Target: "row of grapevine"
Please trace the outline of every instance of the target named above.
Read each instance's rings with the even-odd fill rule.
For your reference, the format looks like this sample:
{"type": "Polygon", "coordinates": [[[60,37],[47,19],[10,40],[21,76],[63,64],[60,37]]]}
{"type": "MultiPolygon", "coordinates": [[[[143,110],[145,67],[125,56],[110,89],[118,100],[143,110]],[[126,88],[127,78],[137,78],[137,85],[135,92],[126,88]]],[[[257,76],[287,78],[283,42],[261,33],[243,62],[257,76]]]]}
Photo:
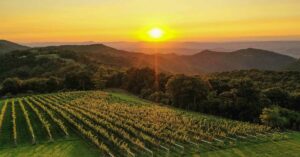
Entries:
{"type": "MultiPolygon", "coordinates": [[[[122,123],[127,124],[135,128],[137,128],[152,136],[161,140],[166,139],[165,135],[172,138],[168,141],[174,143],[176,141],[191,143],[196,143],[193,141],[202,142],[206,139],[210,141],[223,141],[219,139],[222,138],[225,140],[235,140],[234,137],[243,137],[247,136],[254,137],[260,133],[269,132],[270,128],[263,126],[221,119],[204,117],[196,118],[191,118],[183,112],[181,113],[176,112],[165,107],[155,106],[148,107],[148,106],[135,106],[124,104],[109,104],[103,100],[99,101],[99,96],[94,96],[93,93],[85,96],[77,107],[83,106],[89,111],[96,111],[93,113],[102,113],[102,115],[109,115],[109,117],[116,117],[115,121],[122,121],[122,123]],[[85,100],[89,100],[86,104],[85,100]],[[185,116],[180,116],[181,114],[185,116]]],[[[64,98],[62,96],[54,96],[54,99],[64,98]]]]}
{"type": "Polygon", "coordinates": [[[34,105],[33,107],[33,104],[31,102],[30,103],[26,97],[24,100],[30,107],[35,113],[38,117],[40,122],[42,123],[44,128],[46,129],[48,136],[49,140],[52,141],[53,141],[52,133],[51,132],[50,125],[48,121],[46,119],[34,105]]]}
{"type": "MultiPolygon", "coordinates": [[[[158,144],[162,143],[158,140],[149,136],[132,126],[131,126],[119,119],[114,119],[111,114],[103,114],[100,112],[96,112],[92,109],[86,108],[77,103],[73,101],[73,102],[69,104],[65,104],[65,106],[77,111],[85,115],[99,124],[106,127],[109,130],[117,134],[132,143],[139,148],[140,148],[151,154],[153,154],[153,153],[150,149],[145,146],[145,144],[152,147],[163,148],[163,149],[168,151],[168,149],[165,149],[167,148],[160,145],[158,144]]],[[[50,100],[55,102],[59,102],[61,100],[55,99],[58,97],[56,97],[51,96],[46,98],[50,99],[50,100]]]]}
{"type": "MultiPolygon", "coordinates": [[[[176,137],[176,134],[173,134],[169,131],[159,132],[155,131],[159,129],[153,129],[153,128],[141,125],[139,124],[144,122],[135,120],[135,121],[131,119],[130,114],[129,117],[122,118],[122,116],[117,116],[113,115],[118,113],[114,113],[114,111],[109,111],[109,113],[102,114],[104,115],[108,115],[110,116],[105,118],[108,119],[110,118],[108,117],[112,117],[117,118],[113,121],[116,122],[114,123],[119,122],[123,124],[120,126],[124,128],[124,125],[128,126],[132,128],[137,128],[141,131],[149,135],[150,134],[153,138],[161,140],[173,145],[181,147],[177,143],[176,145],[175,140],[177,140],[181,137],[176,137]],[[163,135],[168,135],[168,137],[167,137],[163,135]],[[168,138],[171,136],[173,138],[168,138]]],[[[100,111],[94,108],[88,108],[89,111],[93,111],[97,110],[97,112],[93,114],[101,113],[101,109],[100,111]]],[[[191,141],[187,140],[185,142],[192,143],[191,141]]],[[[80,103],[82,107],[84,102],[80,102],[80,103]]],[[[102,108],[102,105],[100,102],[98,106],[101,106],[102,108]]],[[[89,105],[90,104],[94,102],[89,101],[89,105]]],[[[157,142],[158,145],[161,142],[157,142]]],[[[83,108],[87,108],[86,106],[83,108]]],[[[80,106],[76,106],[79,107],[81,107],[80,106]]],[[[163,128],[162,126],[161,128],[163,128]]]]}
{"type": "Polygon", "coordinates": [[[35,134],[33,130],[31,122],[27,111],[24,106],[23,102],[19,99],[18,98],[18,102],[24,115],[28,128],[32,138],[32,143],[34,144],[36,143],[36,139],[35,134]]]}
{"type": "Polygon", "coordinates": [[[0,133],[1,135],[2,124],[4,119],[4,115],[5,115],[8,102],[8,100],[6,100],[1,110],[0,117],[0,133]]]}
{"type": "Polygon", "coordinates": [[[13,136],[14,144],[17,145],[17,129],[16,120],[17,116],[16,118],[15,103],[13,98],[12,103],[12,115],[11,113],[12,117],[12,121],[13,131],[13,136]]]}
{"type": "MultiPolygon", "coordinates": [[[[117,135],[117,136],[122,138],[133,145],[134,145],[134,148],[137,148],[142,149],[152,154],[153,152],[148,148],[146,148],[145,144],[137,137],[130,134],[121,126],[121,127],[116,126],[113,124],[109,122],[104,119],[94,116],[97,114],[92,114],[78,107],[70,106],[72,105],[65,104],[64,106],[70,110],[77,112],[88,118],[94,122],[108,130],[110,132],[112,132],[117,135]]],[[[136,132],[138,136],[138,134],[136,131],[135,134],[136,132]]]]}
{"type": "Polygon", "coordinates": [[[103,143],[98,140],[97,135],[95,135],[92,131],[85,129],[82,125],[78,123],[69,115],[65,112],[61,110],[61,109],[54,105],[51,105],[45,102],[40,99],[35,97],[33,100],[36,102],[38,101],[34,99],[37,99],[42,102],[43,102],[43,105],[47,106],[47,110],[51,109],[52,110],[58,113],[69,123],[73,126],[82,134],[94,144],[98,147],[101,151],[110,156],[114,156],[113,154],[107,146],[103,143]]]}
{"type": "MultiPolygon", "coordinates": [[[[75,117],[79,120],[85,125],[92,129],[100,135],[105,138],[106,141],[110,141],[112,144],[113,148],[117,148],[132,156],[134,156],[134,155],[128,146],[128,144],[121,139],[120,139],[113,134],[107,131],[106,129],[99,125],[96,125],[91,121],[86,118],[81,114],[66,107],[62,105],[60,105],[54,102],[53,101],[50,105],[55,106],[75,117]]],[[[47,101],[46,103],[50,103],[52,101],[47,100],[45,97],[44,100],[39,99],[41,102],[42,100],[45,104],[45,100],[47,101]]]]}
{"type": "MultiPolygon", "coordinates": [[[[148,143],[149,143],[154,146],[157,146],[162,142],[156,139],[159,138],[155,136],[153,137],[148,135],[152,133],[151,132],[149,129],[141,127],[139,124],[139,122],[134,122],[127,119],[119,118],[121,117],[116,116],[114,112],[109,113],[103,113],[99,111],[96,111],[96,109],[87,107],[82,104],[82,102],[78,103],[77,104],[79,105],[75,105],[76,103],[73,102],[69,104],[75,106],[73,107],[78,108],[84,110],[87,112],[91,112],[89,113],[99,116],[95,119],[99,119],[99,117],[106,120],[112,123],[118,127],[125,128],[130,132],[135,135],[137,135],[141,138],[148,143]]],[[[60,101],[58,100],[53,98],[50,100],[55,101],[60,101]]],[[[166,140],[169,141],[169,139],[166,140]]]]}
{"type": "Polygon", "coordinates": [[[68,137],[69,135],[68,130],[63,121],[61,120],[56,116],[55,115],[53,112],[46,107],[45,108],[45,104],[42,104],[31,97],[28,99],[33,102],[36,105],[41,108],[44,112],[48,114],[51,118],[59,127],[64,133],[66,137],[67,136],[68,137]]]}
{"type": "MultiPolygon", "coordinates": [[[[26,123],[33,142],[36,141],[34,131],[39,131],[32,128],[32,124],[31,113],[27,112],[32,111],[33,116],[37,118],[39,123],[43,128],[50,141],[53,141],[52,128],[56,126],[61,131],[68,137],[72,128],[78,134],[93,143],[105,156],[142,156],[149,155],[153,156],[157,153],[178,153],[179,150],[184,151],[189,151],[191,146],[197,149],[203,146],[207,146],[213,149],[222,148],[226,144],[230,144],[234,145],[241,141],[248,142],[252,139],[262,135],[266,138],[272,134],[272,129],[265,126],[235,121],[217,118],[212,116],[208,116],[186,112],[155,104],[146,104],[132,103],[129,99],[116,98],[104,92],[94,92],[72,92],[49,94],[39,95],[23,98],[6,100],[2,106],[0,114],[0,132],[4,115],[7,109],[8,104],[11,104],[12,111],[10,116],[12,120],[13,128],[12,133],[15,144],[17,144],[17,140],[23,141],[17,138],[17,129],[16,118],[17,118],[15,106],[19,105],[26,123]],[[14,103],[17,99],[18,103],[14,103]],[[54,126],[50,125],[50,121],[54,126]]],[[[22,137],[22,133],[18,136],[22,137]]]]}

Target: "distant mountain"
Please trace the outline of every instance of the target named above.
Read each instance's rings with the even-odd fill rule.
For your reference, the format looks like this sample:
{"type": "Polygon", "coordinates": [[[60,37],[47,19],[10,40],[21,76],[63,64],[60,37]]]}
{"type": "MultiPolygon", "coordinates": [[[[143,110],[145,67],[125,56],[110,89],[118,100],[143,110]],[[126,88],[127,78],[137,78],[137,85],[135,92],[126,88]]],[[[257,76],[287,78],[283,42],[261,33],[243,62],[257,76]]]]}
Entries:
{"type": "MultiPolygon", "coordinates": [[[[161,44],[157,43],[153,44],[154,43],[142,42],[104,42],[103,44],[114,48],[128,51],[133,52],[139,52],[143,53],[152,54],[155,52],[165,54],[169,53],[173,53],[181,55],[192,55],[207,49],[220,52],[230,52],[249,48],[262,49],[282,54],[291,56],[296,58],[300,58],[300,41],[242,41],[238,42],[239,41],[235,42],[165,42],[161,44]]],[[[32,47],[59,46],[60,45],[85,45],[98,44],[101,42],[88,41],[84,42],[46,42],[26,43],[22,44],[32,47]]]]}
{"type": "Polygon", "coordinates": [[[96,44],[92,45],[73,45],[55,46],[40,48],[36,49],[47,51],[72,51],[83,54],[88,58],[102,64],[124,67],[155,67],[155,58],[157,61],[157,65],[159,70],[175,73],[203,73],[227,71],[246,69],[275,70],[280,70],[284,67],[296,61],[296,59],[288,56],[269,51],[251,48],[230,52],[218,52],[206,50],[196,54],[192,55],[163,54],[151,55],[152,54],[135,53],[116,49],[100,44],[96,44]]]}
{"type": "Polygon", "coordinates": [[[190,73],[215,72],[238,70],[254,69],[267,70],[280,70],[284,67],[296,61],[296,59],[288,56],[269,51],[251,48],[230,52],[218,52],[206,50],[196,54],[192,55],[161,54],[155,55],[136,53],[119,50],[100,44],[96,44],[92,45],[73,45],[55,46],[40,48],[40,50],[63,51],[73,51],[79,53],[83,53],[90,58],[97,61],[98,63],[124,67],[155,67],[155,58],[156,56],[158,69],[174,73],[190,73]]]}
{"type": "Polygon", "coordinates": [[[56,46],[32,48],[24,50],[12,51],[15,53],[7,53],[4,55],[0,56],[0,80],[8,77],[17,76],[23,78],[28,78],[36,76],[57,76],[62,77],[67,73],[85,67],[94,69],[100,66],[112,67],[118,69],[123,69],[133,67],[149,67],[153,68],[157,67],[158,70],[165,72],[175,73],[196,74],[218,72],[238,70],[256,69],[263,70],[282,70],[297,61],[295,58],[269,51],[251,48],[238,50],[231,52],[220,52],[207,50],[191,55],[163,54],[148,54],[131,52],[120,50],[101,44],[95,44],[91,45],[70,45],[56,46]]]}
{"type": "Polygon", "coordinates": [[[162,44],[157,46],[150,43],[140,42],[107,42],[103,44],[119,49],[138,52],[147,53],[159,52],[160,53],[174,53],[182,55],[191,55],[207,49],[215,51],[223,52],[227,52],[238,51],[236,50],[251,48],[262,49],[282,54],[291,56],[296,58],[300,58],[300,41],[245,41],[241,42],[165,42],[162,44]]]}
{"type": "Polygon", "coordinates": [[[29,47],[24,46],[8,41],[4,40],[0,40],[0,54],[6,53],[11,51],[18,50],[24,50],[29,48],[29,47]]]}
{"type": "Polygon", "coordinates": [[[204,51],[200,53],[190,56],[186,57],[190,64],[192,64],[194,68],[197,68],[197,71],[210,72],[217,72],[226,71],[239,70],[243,69],[245,70],[249,69],[270,70],[281,70],[281,68],[292,63],[297,59],[288,56],[264,50],[249,48],[247,49],[243,49],[236,51],[224,53],[225,52],[204,51]]]}

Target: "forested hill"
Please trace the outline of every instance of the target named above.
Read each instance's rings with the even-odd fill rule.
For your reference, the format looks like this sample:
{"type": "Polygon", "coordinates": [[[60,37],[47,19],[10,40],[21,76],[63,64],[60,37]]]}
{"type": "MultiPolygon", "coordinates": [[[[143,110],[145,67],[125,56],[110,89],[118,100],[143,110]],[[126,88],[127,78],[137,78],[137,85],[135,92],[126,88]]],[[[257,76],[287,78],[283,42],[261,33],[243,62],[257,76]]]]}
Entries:
{"type": "MultiPolygon", "coordinates": [[[[21,78],[27,78],[39,76],[63,76],[67,73],[75,69],[79,70],[85,68],[95,69],[101,65],[107,67],[112,67],[116,69],[125,69],[131,67],[147,67],[154,68],[155,58],[157,58],[157,65],[159,70],[163,72],[177,73],[194,74],[240,70],[256,69],[263,70],[282,70],[298,61],[294,58],[268,51],[256,49],[247,49],[231,52],[215,52],[207,50],[191,56],[187,55],[166,54],[148,55],[150,54],[137,53],[119,50],[100,44],[95,44],[93,45],[73,45],[57,46],[34,48],[21,47],[26,50],[18,50],[0,55],[0,81],[8,77],[17,76],[21,78]]],[[[4,50],[0,48],[0,52],[4,50]]]]}
{"type": "MultiPolygon", "coordinates": [[[[176,73],[185,73],[194,74],[206,72],[217,72],[247,69],[274,70],[282,70],[283,68],[296,61],[296,59],[288,56],[283,55],[269,51],[249,48],[250,49],[244,49],[232,52],[215,52],[207,50],[194,55],[161,54],[157,55],[159,69],[162,71],[176,73]]],[[[94,44],[96,45],[70,46],[61,46],[42,48],[39,50],[64,51],[73,51],[79,53],[85,53],[85,55],[96,60],[100,63],[125,67],[131,66],[138,67],[145,67],[143,66],[153,67],[155,55],[152,55],[140,53],[135,53],[119,50],[100,44],[94,44]]]]}
{"type": "Polygon", "coordinates": [[[0,40],[0,54],[6,53],[9,52],[16,50],[24,50],[30,48],[25,46],[24,46],[8,41],[4,40],[0,40]]]}

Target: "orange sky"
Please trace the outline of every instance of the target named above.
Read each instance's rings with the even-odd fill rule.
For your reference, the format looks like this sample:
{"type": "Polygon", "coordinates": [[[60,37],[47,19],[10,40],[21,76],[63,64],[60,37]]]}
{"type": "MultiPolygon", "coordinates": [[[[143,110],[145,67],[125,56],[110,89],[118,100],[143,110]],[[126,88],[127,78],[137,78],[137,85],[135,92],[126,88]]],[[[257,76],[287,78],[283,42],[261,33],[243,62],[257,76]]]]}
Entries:
{"type": "Polygon", "coordinates": [[[221,41],[244,40],[300,40],[300,0],[176,0],[82,0],[63,0],[59,1],[51,0],[0,0],[0,39],[5,39],[20,42],[75,41],[135,41],[146,40],[143,37],[151,27],[160,27],[166,31],[166,40],[177,41],[221,41]]]}

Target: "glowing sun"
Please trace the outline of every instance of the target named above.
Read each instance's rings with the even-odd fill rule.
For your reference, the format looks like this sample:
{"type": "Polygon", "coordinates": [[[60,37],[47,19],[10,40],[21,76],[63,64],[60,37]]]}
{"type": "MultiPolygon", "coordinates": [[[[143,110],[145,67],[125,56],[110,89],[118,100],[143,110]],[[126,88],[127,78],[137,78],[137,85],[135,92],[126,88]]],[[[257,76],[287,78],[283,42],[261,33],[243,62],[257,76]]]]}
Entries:
{"type": "Polygon", "coordinates": [[[164,33],[164,31],[162,29],[158,28],[152,28],[148,33],[149,37],[153,38],[154,39],[159,39],[163,37],[164,33]]]}

